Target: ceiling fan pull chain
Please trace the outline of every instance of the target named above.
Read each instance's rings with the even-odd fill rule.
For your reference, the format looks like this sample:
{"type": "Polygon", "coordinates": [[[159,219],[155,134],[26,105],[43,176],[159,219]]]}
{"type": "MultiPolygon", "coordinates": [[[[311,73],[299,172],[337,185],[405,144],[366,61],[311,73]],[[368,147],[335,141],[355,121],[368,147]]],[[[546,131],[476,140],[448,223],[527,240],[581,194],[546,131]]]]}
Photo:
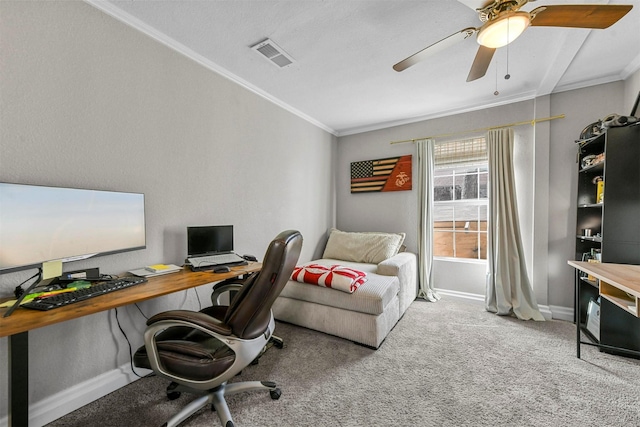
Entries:
{"type": "Polygon", "coordinates": [[[495,65],[496,72],[495,75],[495,88],[494,95],[497,96],[499,95],[498,86],[498,62],[496,58],[495,65]]]}
{"type": "MultiPolygon", "coordinates": [[[[509,48],[510,40],[509,42],[506,46],[506,75],[504,76],[505,80],[508,80],[510,77],[508,66],[509,64],[509,48]]],[[[507,20],[507,34],[510,34],[509,29],[509,20],[507,20]]]]}

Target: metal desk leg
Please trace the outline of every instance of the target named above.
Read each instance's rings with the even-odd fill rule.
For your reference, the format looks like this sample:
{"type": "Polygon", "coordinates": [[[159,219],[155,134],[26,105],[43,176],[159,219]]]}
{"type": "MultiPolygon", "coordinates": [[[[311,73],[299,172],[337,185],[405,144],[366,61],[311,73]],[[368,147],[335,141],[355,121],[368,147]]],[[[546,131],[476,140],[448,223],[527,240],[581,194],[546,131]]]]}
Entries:
{"type": "Polygon", "coordinates": [[[8,369],[8,425],[16,427],[29,426],[28,407],[29,392],[28,389],[29,380],[28,369],[28,331],[9,336],[8,348],[9,352],[8,369]]]}
{"type": "Polygon", "coordinates": [[[579,270],[575,269],[575,308],[576,330],[576,334],[577,358],[581,358],[580,357],[581,325],[580,324],[581,313],[580,302],[580,274],[579,270]]]}

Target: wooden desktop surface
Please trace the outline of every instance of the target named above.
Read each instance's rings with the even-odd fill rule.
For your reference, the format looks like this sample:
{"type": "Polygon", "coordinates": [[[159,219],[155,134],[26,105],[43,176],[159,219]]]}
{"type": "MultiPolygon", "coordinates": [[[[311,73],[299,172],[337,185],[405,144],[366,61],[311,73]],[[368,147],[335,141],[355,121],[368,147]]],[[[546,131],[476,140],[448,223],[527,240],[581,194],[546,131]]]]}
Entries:
{"type": "Polygon", "coordinates": [[[607,282],[626,292],[640,297],[640,265],[605,263],[591,263],[580,261],[568,261],[569,265],[581,271],[583,271],[599,279],[607,282]]]}
{"type": "Polygon", "coordinates": [[[251,261],[248,265],[232,267],[230,272],[222,273],[213,273],[209,271],[193,272],[186,268],[178,272],[148,278],[148,282],[75,303],[62,307],[46,311],[41,311],[23,308],[18,308],[7,318],[2,317],[8,308],[0,308],[0,337],[9,336],[103,311],[139,302],[206,284],[216,282],[250,273],[259,271],[263,264],[251,261]]]}
{"type": "Polygon", "coordinates": [[[598,279],[598,289],[599,295],[608,300],[615,305],[636,317],[640,317],[640,265],[605,263],[591,263],[579,261],[568,261],[569,265],[598,279]]]}

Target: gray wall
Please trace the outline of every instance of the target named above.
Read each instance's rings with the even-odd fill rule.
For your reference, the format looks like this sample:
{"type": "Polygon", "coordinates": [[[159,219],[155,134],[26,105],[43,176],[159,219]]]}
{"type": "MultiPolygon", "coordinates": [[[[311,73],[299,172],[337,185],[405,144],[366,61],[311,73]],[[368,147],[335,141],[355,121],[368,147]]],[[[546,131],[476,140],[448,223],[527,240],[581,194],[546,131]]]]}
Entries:
{"type": "MultiPolygon", "coordinates": [[[[573,274],[566,262],[574,257],[575,213],[576,186],[575,141],[584,127],[610,113],[628,114],[640,88],[640,71],[625,80],[541,97],[533,100],[374,131],[339,138],[336,183],[337,205],[337,227],[346,230],[365,230],[404,231],[408,233],[406,241],[409,250],[416,251],[417,203],[416,190],[393,193],[349,194],[349,162],[414,153],[413,143],[390,144],[391,141],[458,133],[453,137],[437,137],[437,141],[473,136],[483,132],[465,132],[470,130],[564,114],[565,118],[537,124],[516,127],[515,161],[519,216],[522,224],[523,241],[528,271],[538,302],[547,313],[559,318],[571,318],[573,303],[573,274]]],[[[443,261],[434,262],[435,287],[470,298],[483,299],[485,279],[485,264],[443,261]]],[[[414,156],[414,178],[416,173],[414,156]]]]}
{"type": "MultiPolygon", "coordinates": [[[[336,187],[337,201],[337,226],[346,230],[364,230],[403,231],[407,233],[406,244],[408,250],[415,252],[417,247],[416,235],[417,227],[417,183],[410,192],[351,194],[349,187],[350,172],[349,167],[350,162],[408,154],[413,154],[413,177],[417,178],[415,147],[413,143],[393,144],[389,142],[424,137],[460,133],[454,136],[436,137],[436,142],[484,135],[485,131],[467,132],[471,130],[529,120],[533,117],[537,106],[533,100],[415,123],[406,125],[339,138],[336,187]]],[[[532,223],[533,219],[534,181],[530,179],[534,172],[534,129],[530,126],[514,127],[516,135],[515,154],[517,187],[519,191],[518,205],[524,235],[524,248],[530,266],[532,262],[533,240],[532,223]]],[[[482,261],[464,263],[436,260],[434,264],[435,287],[451,291],[474,295],[484,294],[486,264],[482,261]]]]}
{"type": "Polygon", "coordinates": [[[550,180],[553,184],[550,189],[549,200],[549,299],[557,306],[573,306],[573,270],[565,264],[567,259],[574,259],[575,253],[577,176],[576,169],[576,150],[574,141],[585,126],[602,118],[611,113],[629,114],[640,87],[637,72],[625,81],[596,86],[585,89],[565,92],[553,95],[551,104],[552,114],[566,113],[567,117],[560,126],[551,126],[552,141],[564,141],[564,143],[553,143],[551,147],[550,164],[550,180]]]}
{"type": "MultiPolygon", "coordinates": [[[[186,225],[234,224],[236,251],[262,257],[270,239],[283,229],[300,229],[305,239],[302,260],[313,259],[324,241],[327,228],[334,226],[335,208],[333,181],[337,138],[209,70],[84,3],[80,2],[0,2],[0,113],[0,181],[146,193],[147,249],[72,263],[66,269],[99,266],[102,272],[116,274],[157,262],[182,264],[186,251],[186,225]]],[[[30,332],[30,399],[33,403],[129,363],[128,348],[111,311],[30,332]]],[[[193,290],[139,304],[146,316],[168,308],[199,308],[193,290]]],[[[135,350],[140,345],[145,320],[135,307],[122,307],[118,314],[135,350]]],[[[0,339],[0,419],[7,414],[7,337],[0,339]]],[[[15,286],[33,274],[34,270],[0,276],[0,296],[10,296],[15,286]]],[[[210,285],[198,289],[202,303],[206,304],[210,285]]]]}

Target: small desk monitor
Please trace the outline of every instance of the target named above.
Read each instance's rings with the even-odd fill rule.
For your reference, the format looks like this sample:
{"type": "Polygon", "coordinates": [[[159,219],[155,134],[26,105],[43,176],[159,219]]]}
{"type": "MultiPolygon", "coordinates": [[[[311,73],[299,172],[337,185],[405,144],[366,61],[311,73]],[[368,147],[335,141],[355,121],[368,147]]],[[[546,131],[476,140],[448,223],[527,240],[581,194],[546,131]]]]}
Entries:
{"type": "Polygon", "coordinates": [[[229,253],[233,252],[233,225],[217,225],[215,226],[193,226],[187,227],[187,247],[188,257],[195,257],[212,255],[224,253],[229,253]]]}

